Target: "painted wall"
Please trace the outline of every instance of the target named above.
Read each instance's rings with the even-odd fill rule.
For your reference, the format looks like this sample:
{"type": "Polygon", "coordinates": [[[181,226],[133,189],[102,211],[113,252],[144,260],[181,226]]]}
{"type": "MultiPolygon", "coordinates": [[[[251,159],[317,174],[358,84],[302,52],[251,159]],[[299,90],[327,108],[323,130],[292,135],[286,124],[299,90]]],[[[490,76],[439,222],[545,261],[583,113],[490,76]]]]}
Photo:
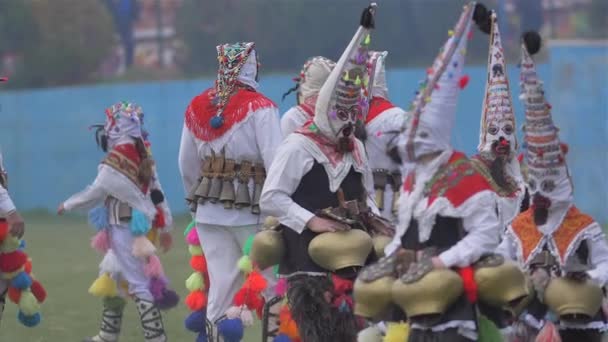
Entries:
{"type": "MultiPolygon", "coordinates": [[[[116,101],[129,100],[142,105],[146,114],[145,124],[150,134],[154,153],[165,192],[175,212],[184,212],[186,207],[182,199],[184,194],[178,170],[177,159],[184,110],[191,98],[213,83],[211,79],[138,84],[119,84],[0,93],[0,142],[9,174],[11,194],[21,210],[40,208],[54,210],[59,203],[91,182],[96,174],[96,166],[104,155],[95,145],[93,134],[87,127],[104,119],[103,110],[116,101]]],[[[576,115],[594,116],[596,121],[576,120],[576,134],[567,134],[573,151],[568,159],[581,164],[574,169],[577,183],[577,196],[581,207],[606,218],[606,191],[603,191],[603,208],[595,202],[599,199],[597,191],[584,173],[589,161],[584,160],[589,154],[583,147],[602,142],[603,152],[606,156],[606,99],[593,102],[595,94],[588,94],[587,112],[576,115]],[[598,124],[603,116],[603,126],[598,124]]],[[[477,145],[480,113],[485,79],[485,67],[467,67],[466,71],[471,79],[469,86],[462,92],[459,102],[456,130],[453,136],[455,147],[469,153],[474,153],[477,145]]],[[[406,108],[414,95],[415,88],[424,74],[423,69],[401,69],[388,71],[389,90],[394,103],[406,108]]],[[[275,75],[265,77],[261,77],[262,91],[273,100],[280,101],[282,93],[292,86],[291,75],[275,75]]],[[[508,67],[519,125],[523,116],[521,104],[517,98],[519,92],[518,69],[514,65],[508,67]]],[[[571,104],[578,97],[572,96],[570,100],[561,99],[568,114],[560,115],[556,124],[563,126],[572,122],[561,119],[577,108],[571,104]]],[[[607,165],[604,157],[603,165],[593,163],[593,176],[599,182],[607,165]]],[[[551,70],[549,65],[541,65],[538,69],[548,85],[551,70]]],[[[282,113],[295,102],[293,94],[283,103],[278,102],[282,113]]],[[[567,132],[574,130],[572,125],[567,132]]]]}

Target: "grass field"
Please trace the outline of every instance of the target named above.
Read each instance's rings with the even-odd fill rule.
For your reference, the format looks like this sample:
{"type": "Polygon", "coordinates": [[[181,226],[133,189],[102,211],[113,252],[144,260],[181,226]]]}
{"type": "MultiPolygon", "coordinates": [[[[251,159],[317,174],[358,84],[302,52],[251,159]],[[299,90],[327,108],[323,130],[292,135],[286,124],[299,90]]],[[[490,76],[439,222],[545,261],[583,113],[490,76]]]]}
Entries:
{"type": "MultiPolygon", "coordinates": [[[[102,301],[88,294],[87,289],[96,277],[101,256],[89,247],[89,241],[94,231],[87,226],[85,217],[59,217],[36,213],[25,215],[27,251],[33,260],[33,272],[46,288],[48,293],[48,298],[42,307],[43,322],[35,328],[27,328],[18,323],[16,317],[16,305],[7,301],[5,312],[0,328],[0,342],[79,342],[84,337],[96,334],[99,326],[102,301]]],[[[174,235],[174,247],[169,253],[161,256],[165,270],[172,283],[172,287],[180,294],[182,301],[177,308],[164,313],[164,323],[170,341],[194,341],[195,335],[184,329],[183,322],[188,312],[183,300],[187,293],[184,282],[191,272],[189,265],[189,257],[182,233],[183,229],[188,223],[186,217],[177,219],[174,235]]],[[[135,307],[130,303],[126,306],[121,342],[137,342],[143,340],[135,307]]],[[[258,342],[262,339],[258,325],[246,330],[245,342],[258,342]]]]}

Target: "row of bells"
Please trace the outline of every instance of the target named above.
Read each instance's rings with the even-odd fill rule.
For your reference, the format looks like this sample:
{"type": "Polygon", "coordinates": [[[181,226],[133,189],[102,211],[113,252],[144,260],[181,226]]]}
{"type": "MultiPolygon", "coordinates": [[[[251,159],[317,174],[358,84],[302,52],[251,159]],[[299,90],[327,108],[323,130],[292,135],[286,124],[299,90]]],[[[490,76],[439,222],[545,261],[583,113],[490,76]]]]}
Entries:
{"type": "MultiPolygon", "coordinates": [[[[380,317],[394,302],[410,317],[423,316],[428,317],[441,315],[463,294],[464,288],[462,279],[458,273],[449,269],[433,269],[416,282],[407,283],[388,275],[367,283],[357,278],[354,288],[355,314],[370,318],[380,317]]],[[[514,262],[504,261],[501,265],[492,267],[480,267],[475,269],[474,278],[477,285],[478,300],[491,306],[503,309],[516,317],[522,312],[536,294],[533,289],[530,282],[514,262]]],[[[563,320],[589,320],[595,316],[601,308],[603,293],[602,289],[589,280],[580,281],[564,277],[557,277],[551,279],[544,293],[542,301],[563,320]]]]}
{"type": "Polygon", "coordinates": [[[230,209],[234,208],[239,209],[251,206],[251,212],[254,214],[260,214],[259,202],[262,190],[262,184],[258,184],[258,182],[254,182],[254,191],[253,198],[250,194],[248,182],[243,182],[239,181],[236,193],[235,192],[233,179],[216,177],[207,177],[205,176],[200,178],[200,182],[193,187],[189,193],[186,199],[190,205],[193,212],[198,204],[203,204],[208,201],[215,204],[219,202],[223,203],[225,209],[230,209]]]}
{"type": "Polygon", "coordinates": [[[393,190],[391,210],[392,214],[396,216],[398,212],[398,202],[400,194],[401,175],[396,173],[394,174],[390,174],[384,170],[379,171],[374,171],[373,176],[375,192],[375,198],[376,204],[381,213],[384,211],[385,205],[385,190],[389,182],[393,190]]]}

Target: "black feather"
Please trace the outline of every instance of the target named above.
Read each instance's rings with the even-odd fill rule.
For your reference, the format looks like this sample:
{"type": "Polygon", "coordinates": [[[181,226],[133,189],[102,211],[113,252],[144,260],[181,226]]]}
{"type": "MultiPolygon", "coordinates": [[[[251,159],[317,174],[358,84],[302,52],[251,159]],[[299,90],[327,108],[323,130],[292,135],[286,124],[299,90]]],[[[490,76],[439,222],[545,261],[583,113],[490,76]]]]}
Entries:
{"type": "Polygon", "coordinates": [[[163,202],[164,201],[164,197],[163,193],[159,190],[157,189],[153,189],[150,194],[151,199],[155,206],[163,202]]]}
{"type": "Polygon", "coordinates": [[[300,85],[298,82],[294,87],[290,88],[287,92],[282,95],[282,101],[284,101],[286,97],[292,93],[293,92],[298,90],[300,85]]]}
{"type": "Polygon", "coordinates": [[[364,9],[361,15],[360,24],[360,25],[364,27],[364,28],[371,29],[375,28],[375,24],[373,12],[375,6],[370,5],[364,9]]]}
{"type": "Polygon", "coordinates": [[[335,327],[332,326],[332,317],[334,313],[331,308],[331,304],[325,300],[325,292],[333,292],[333,286],[327,277],[318,276],[297,275],[289,278],[287,296],[291,314],[297,326],[302,341],[312,341],[325,342],[334,341],[332,337],[335,327]]]}
{"type": "Polygon", "coordinates": [[[491,11],[488,10],[485,5],[478,2],[475,6],[473,16],[473,20],[481,31],[486,34],[490,34],[491,28],[491,11]]]}
{"type": "Polygon", "coordinates": [[[529,54],[532,55],[536,54],[540,50],[542,41],[541,37],[538,32],[534,31],[528,31],[522,34],[522,39],[529,54]]]}

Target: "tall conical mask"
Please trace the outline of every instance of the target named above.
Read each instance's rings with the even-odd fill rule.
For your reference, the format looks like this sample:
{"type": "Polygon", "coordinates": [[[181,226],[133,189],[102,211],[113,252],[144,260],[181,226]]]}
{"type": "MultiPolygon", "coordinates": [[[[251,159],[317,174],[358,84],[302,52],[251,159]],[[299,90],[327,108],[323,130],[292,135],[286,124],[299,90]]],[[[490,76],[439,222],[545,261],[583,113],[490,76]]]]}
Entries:
{"type": "Polygon", "coordinates": [[[538,194],[550,199],[554,202],[568,202],[572,200],[573,188],[566,162],[565,155],[568,149],[560,142],[558,134],[559,130],[552,120],[551,105],[546,101],[542,82],[539,78],[531,55],[537,52],[540,47],[540,38],[536,32],[529,32],[524,34],[521,50],[521,70],[520,79],[522,92],[520,97],[525,104],[525,123],[524,128],[525,156],[528,169],[528,186],[531,196],[538,194]]]}
{"type": "Polygon", "coordinates": [[[370,80],[369,93],[370,97],[380,97],[388,100],[388,90],[386,78],[385,61],[389,51],[371,51],[369,55],[368,70],[369,68],[370,80]]]}
{"type": "Polygon", "coordinates": [[[317,129],[326,137],[336,142],[341,138],[349,137],[354,133],[355,123],[359,120],[365,121],[364,115],[367,111],[368,101],[363,95],[369,83],[369,78],[367,66],[369,47],[371,40],[370,34],[373,27],[373,15],[377,4],[373,3],[364,10],[368,12],[362,16],[361,24],[326,81],[320,91],[315,108],[314,125],[308,126],[312,129],[317,129]]]}
{"type": "Polygon", "coordinates": [[[486,158],[492,160],[499,156],[506,156],[511,159],[515,159],[518,146],[515,129],[516,125],[507,71],[501,39],[497,21],[496,13],[492,11],[491,18],[491,27],[488,59],[486,87],[481,119],[478,151],[486,158]]]}
{"type": "Polygon", "coordinates": [[[433,64],[427,71],[426,79],[422,82],[416,92],[416,96],[409,110],[412,117],[405,132],[405,138],[406,160],[410,162],[414,161],[421,156],[431,153],[451,148],[451,133],[454,126],[457,102],[460,91],[468,82],[468,77],[462,75],[465,60],[467,41],[470,37],[475,3],[465,5],[462,13],[454,29],[448,32],[449,38],[440,51],[433,64]]]}

